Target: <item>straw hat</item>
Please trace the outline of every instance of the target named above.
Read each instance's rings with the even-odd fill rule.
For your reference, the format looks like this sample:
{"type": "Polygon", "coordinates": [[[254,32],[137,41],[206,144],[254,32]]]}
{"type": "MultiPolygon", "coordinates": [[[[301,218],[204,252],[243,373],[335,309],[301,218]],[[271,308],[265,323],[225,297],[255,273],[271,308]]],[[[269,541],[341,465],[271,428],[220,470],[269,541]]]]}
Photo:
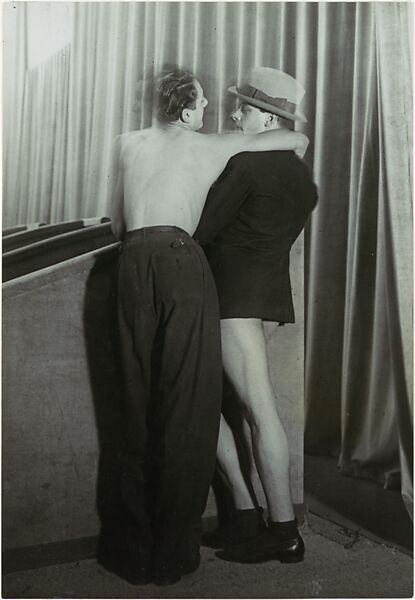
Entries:
{"type": "Polygon", "coordinates": [[[227,89],[230,93],[240,98],[246,103],[291,120],[307,121],[306,117],[300,112],[296,110],[305,93],[304,88],[291,76],[279,70],[266,67],[253,67],[241,85],[237,87],[233,86],[227,89]]]}

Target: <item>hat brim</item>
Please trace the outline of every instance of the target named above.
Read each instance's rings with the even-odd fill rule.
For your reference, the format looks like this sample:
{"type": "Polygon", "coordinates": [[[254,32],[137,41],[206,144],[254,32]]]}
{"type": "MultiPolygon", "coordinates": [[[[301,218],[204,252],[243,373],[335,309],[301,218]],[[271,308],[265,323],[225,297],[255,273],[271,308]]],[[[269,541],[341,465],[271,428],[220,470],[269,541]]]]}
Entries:
{"type": "Polygon", "coordinates": [[[249,104],[267,111],[271,113],[276,114],[290,120],[295,120],[303,122],[307,122],[307,118],[301,112],[297,112],[293,114],[278,108],[271,104],[265,102],[242,94],[237,90],[236,86],[231,86],[228,90],[229,93],[242,99],[248,104],[249,104]]]}

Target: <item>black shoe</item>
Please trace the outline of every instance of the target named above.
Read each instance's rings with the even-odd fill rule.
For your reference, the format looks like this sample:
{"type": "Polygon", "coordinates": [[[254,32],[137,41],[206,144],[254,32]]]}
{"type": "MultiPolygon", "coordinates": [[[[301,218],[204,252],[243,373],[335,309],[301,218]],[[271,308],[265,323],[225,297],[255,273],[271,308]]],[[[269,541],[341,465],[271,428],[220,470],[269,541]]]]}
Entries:
{"type": "Polygon", "coordinates": [[[187,575],[195,571],[199,568],[201,559],[200,558],[200,554],[188,560],[185,564],[175,565],[165,565],[154,567],[152,574],[151,581],[160,586],[171,585],[179,581],[183,575],[187,575]]]}
{"type": "Polygon", "coordinates": [[[236,510],[230,522],[226,525],[211,532],[206,533],[202,537],[202,543],[206,546],[217,549],[245,542],[259,535],[261,532],[266,530],[266,526],[262,516],[262,509],[236,510]]]}
{"type": "Polygon", "coordinates": [[[150,582],[151,551],[139,544],[139,534],[132,536],[133,528],[131,525],[128,529],[119,524],[118,528],[114,531],[101,533],[98,547],[97,558],[98,563],[108,571],[113,573],[133,585],[144,585],[150,582]]]}
{"type": "Polygon", "coordinates": [[[151,578],[149,574],[149,570],[145,567],[141,566],[137,566],[134,568],[130,565],[121,563],[120,561],[110,560],[102,557],[98,562],[102,566],[108,571],[118,576],[132,585],[145,585],[151,582],[151,578]]]}
{"type": "Polygon", "coordinates": [[[235,546],[228,547],[221,551],[216,553],[216,556],[226,561],[248,564],[249,563],[261,563],[276,560],[285,563],[296,563],[303,561],[305,549],[304,543],[298,532],[294,537],[284,540],[280,539],[266,530],[252,540],[235,546]]]}

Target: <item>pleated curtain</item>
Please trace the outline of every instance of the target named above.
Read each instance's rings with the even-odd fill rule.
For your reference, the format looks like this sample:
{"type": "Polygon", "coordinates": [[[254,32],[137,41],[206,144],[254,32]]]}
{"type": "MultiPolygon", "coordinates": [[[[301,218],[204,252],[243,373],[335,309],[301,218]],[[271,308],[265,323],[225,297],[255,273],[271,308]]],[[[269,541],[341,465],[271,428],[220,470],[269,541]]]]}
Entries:
{"type": "MultiPolygon", "coordinates": [[[[356,4],[354,16],[342,45],[351,51],[334,57],[346,84],[339,93],[327,78],[322,84],[326,109],[319,114],[330,114],[325,126],[319,127],[316,114],[314,169],[320,190],[321,202],[312,219],[307,258],[306,403],[306,451],[339,456],[339,466],[344,473],[374,479],[391,488],[402,486],[403,497],[409,509],[412,504],[412,330],[412,210],[411,187],[412,118],[411,78],[407,7],[399,3],[356,4]],[[338,138],[335,142],[329,132],[338,138]]],[[[335,38],[342,31],[340,23],[331,22],[328,29],[335,38]]],[[[333,48],[329,33],[326,43],[333,48]]],[[[343,5],[343,9],[350,15],[350,7],[343,5]]]]}
{"type": "Polygon", "coordinates": [[[16,71],[9,90],[15,109],[4,115],[4,199],[3,226],[43,220],[50,222],[109,213],[107,181],[111,142],[118,133],[151,125],[151,110],[144,100],[148,79],[162,68],[180,66],[196,73],[208,99],[204,132],[222,131],[228,127],[227,117],[234,102],[225,89],[239,81],[247,69],[258,64],[278,68],[295,76],[307,90],[301,107],[309,119],[302,129],[311,139],[306,161],[312,169],[321,196],[305,235],[306,327],[306,451],[339,456],[339,466],[345,473],[375,479],[390,488],[402,485],[403,496],[409,507],[412,491],[412,414],[411,410],[412,374],[412,203],[411,199],[412,97],[410,36],[411,4],[403,2],[173,2],[74,3],[74,33],[72,43],[33,71],[25,67],[25,4],[17,3],[19,14],[16,71]]]}

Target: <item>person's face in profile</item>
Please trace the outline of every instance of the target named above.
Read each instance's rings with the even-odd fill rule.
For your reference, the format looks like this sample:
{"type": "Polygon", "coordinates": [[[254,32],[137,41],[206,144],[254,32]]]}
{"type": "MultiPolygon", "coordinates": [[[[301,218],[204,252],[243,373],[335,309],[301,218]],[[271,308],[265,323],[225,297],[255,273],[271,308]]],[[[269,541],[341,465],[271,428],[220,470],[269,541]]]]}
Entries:
{"type": "Polygon", "coordinates": [[[204,97],[204,93],[202,88],[199,82],[196,79],[194,82],[195,89],[197,90],[197,96],[194,109],[188,109],[190,117],[189,118],[189,124],[192,130],[196,131],[200,129],[203,125],[203,120],[204,110],[208,103],[208,100],[204,97]]]}
{"type": "Polygon", "coordinates": [[[255,134],[263,132],[266,129],[265,124],[269,115],[263,112],[259,109],[249,104],[243,103],[232,113],[231,118],[235,126],[243,131],[244,134],[255,134]]]}

